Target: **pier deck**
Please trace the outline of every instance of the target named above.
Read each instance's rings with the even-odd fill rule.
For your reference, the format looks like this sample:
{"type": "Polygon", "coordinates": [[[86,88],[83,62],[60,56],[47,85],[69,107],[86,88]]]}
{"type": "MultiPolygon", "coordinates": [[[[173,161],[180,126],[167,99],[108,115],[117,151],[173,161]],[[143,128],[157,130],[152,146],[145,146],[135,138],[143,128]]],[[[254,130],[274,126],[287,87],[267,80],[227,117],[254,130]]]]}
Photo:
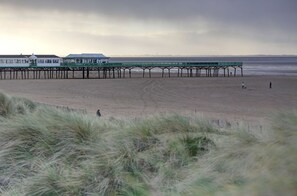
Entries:
{"type": "Polygon", "coordinates": [[[61,66],[53,67],[41,67],[37,66],[31,67],[0,67],[0,79],[72,79],[78,78],[85,79],[98,78],[96,79],[119,78],[131,78],[133,72],[140,72],[143,77],[152,77],[152,70],[155,71],[154,74],[160,74],[159,77],[217,77],[221,76],[223,77],[238,76],[243,76],[243,66],[242,62],[130,62],[126,62],[124,63],[113,63],[91,64],[62,63],[61,66]],[[238,74],[237,69],[241,72],[238,74]]]}

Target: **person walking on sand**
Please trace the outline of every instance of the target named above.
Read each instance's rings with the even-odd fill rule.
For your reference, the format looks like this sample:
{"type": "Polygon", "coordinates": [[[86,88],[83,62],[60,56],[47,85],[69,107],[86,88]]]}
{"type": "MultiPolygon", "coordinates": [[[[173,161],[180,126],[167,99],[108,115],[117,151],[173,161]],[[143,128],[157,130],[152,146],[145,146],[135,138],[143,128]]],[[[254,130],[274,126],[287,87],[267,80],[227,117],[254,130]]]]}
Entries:
{"type": "Polygon", "coordinates": [[[269,83],[269,87],[271,90],[272,86],[272,82],[269,83]]]}
{"type": "Polygon", "coordinates": [[[245,85],[243,81],[241,85],[243,90],[244,88],[245,90],[245,85]]]}
{"type": "Polygon", "coordinates": [[[100,109],[98,109],[96,113],[97,116],[100,117],[101,117],[100,109]]]}

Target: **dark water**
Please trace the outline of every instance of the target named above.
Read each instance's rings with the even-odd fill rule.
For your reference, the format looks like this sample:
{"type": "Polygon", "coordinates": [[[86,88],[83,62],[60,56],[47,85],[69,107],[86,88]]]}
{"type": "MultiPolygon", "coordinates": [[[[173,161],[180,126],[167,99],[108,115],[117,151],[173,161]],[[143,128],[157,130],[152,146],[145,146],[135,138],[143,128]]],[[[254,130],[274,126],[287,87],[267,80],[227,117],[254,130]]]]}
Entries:
{"type": "Polygon", "coordinates": [[[243,62],[243,69],[245,75],[280,75],[293,76],[297,76],[297,56],[264,56],[266,57],[260,56],[243,56],[245,57],[237,56],[230,57],[114,57],[110,58],[110,62],[183,62],[206,61],[230,61],[243,62]]]}

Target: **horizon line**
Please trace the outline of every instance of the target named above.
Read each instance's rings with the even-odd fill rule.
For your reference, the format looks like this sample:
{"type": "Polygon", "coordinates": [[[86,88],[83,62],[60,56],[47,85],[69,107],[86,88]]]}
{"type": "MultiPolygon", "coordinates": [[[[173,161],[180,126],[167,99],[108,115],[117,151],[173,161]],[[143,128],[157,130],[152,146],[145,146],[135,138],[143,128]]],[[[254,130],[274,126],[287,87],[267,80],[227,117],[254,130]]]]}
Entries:
{"type": "MultiPolygon", "coordinates": [[[[213,55],[209,54],[203,55],[176,55],[172,54],[156,55],[149,54],[131,55],[117,55],[119,54],[113,55],[109,55],[107,54],[108,57],[112,57],[116,58],[121,57],[161,57],[159,58],[166,57],[297,57],[297,54],[221,54],[213,55]]],[[[53,53],[32,53],[28,54],[24,53],[8,53],[4,54],[5,53],[1,54],[0,55],[33,55],[31,54],[38,55],[44,55],[49,54],[59,56],[68,56],[66,55],[61,55],[53,53]]],[[[102,54],[106,56],[104,53],[100,52],[84,52],[82,53],[97,54],[102,54]]]]}

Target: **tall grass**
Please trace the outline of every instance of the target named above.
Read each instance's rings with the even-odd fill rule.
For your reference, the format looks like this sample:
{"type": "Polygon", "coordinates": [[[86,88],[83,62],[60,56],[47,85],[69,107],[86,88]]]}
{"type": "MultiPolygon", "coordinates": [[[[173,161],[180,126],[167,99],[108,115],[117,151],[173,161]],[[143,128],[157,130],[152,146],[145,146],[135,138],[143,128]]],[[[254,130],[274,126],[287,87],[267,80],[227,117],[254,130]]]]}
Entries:
{"type": "Polygon", "coordinates": [[[64,110],[37,104],[21,98],[12,98],[4,94],[0,94],[0,109],[1,113],[0,124],[0,195],[7,195],[212,195],[216,194],[221,195],[296,195],[297,182],[295,177],[297,169],[296,125],[297,119],[296,113],[288,113],[276,115],[273,125],[259,133],[254,130],[247,130],[244,125],[234,129],[227,127],[220,129],[215,127],[209,120],[198,117],[191,117],[174,114],[158,115],[146,119],[130,120],[104,119],[78,112],[64,110]]]}
{"type": "Polygon", "coordinates": [[[23,98],[11,97],[1,92],[0,93],[0,116],[4,117],[8,117],[13,116],[19,114],[25,114],[30,112],[34,110],[36,106],[33,102],[27,99],[23,98]]]}

